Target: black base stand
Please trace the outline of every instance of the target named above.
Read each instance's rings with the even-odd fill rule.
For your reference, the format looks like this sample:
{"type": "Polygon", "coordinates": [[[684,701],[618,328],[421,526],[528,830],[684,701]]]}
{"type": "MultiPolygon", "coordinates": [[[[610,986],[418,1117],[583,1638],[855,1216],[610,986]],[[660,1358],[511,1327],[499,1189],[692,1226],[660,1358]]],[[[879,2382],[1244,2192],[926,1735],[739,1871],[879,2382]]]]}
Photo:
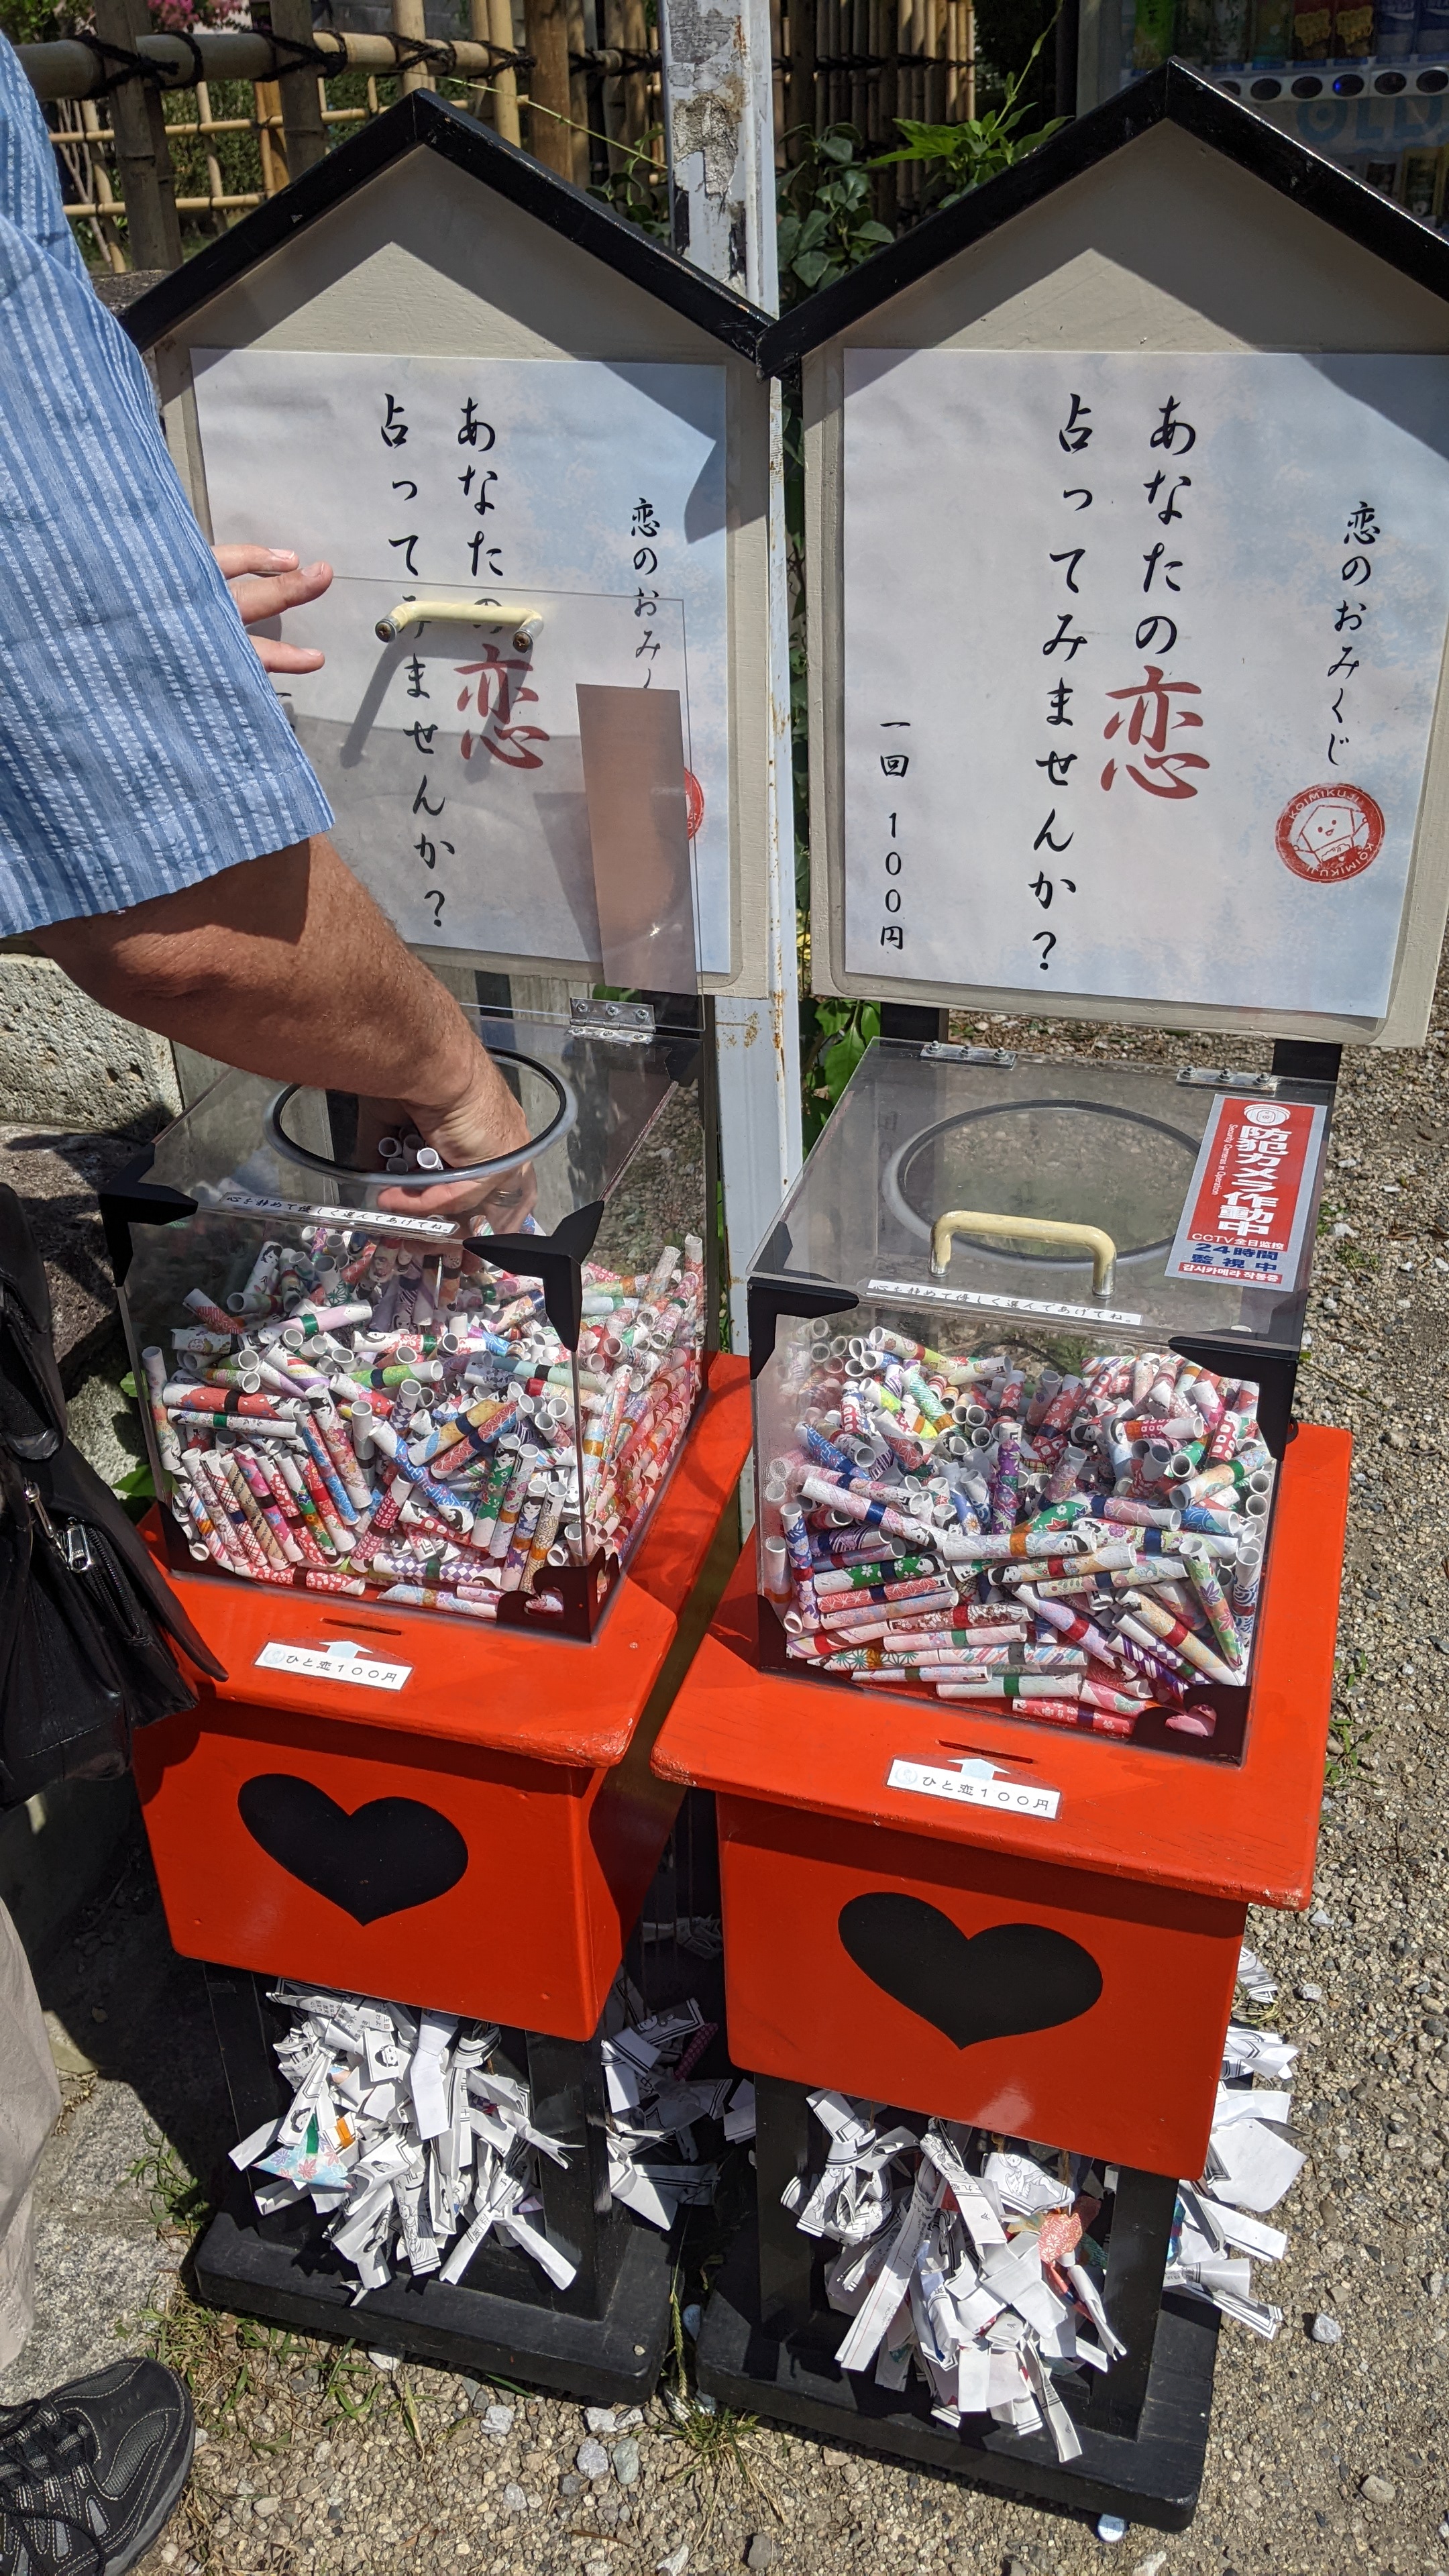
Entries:
{"type": "Polygon", "coordinates": [[[396,2282],[353,2303],[355,2282],[319,2268],[304,2246],[269,2240],[240,2210],[227,2209],[215,2219],[196,2251],[197,2291],[208,2304],[280,2323],[320,2338],[345,2338],[487,2379],[498,2376],[569,2393],[592,2402],[645,2401],[659,2375],[667,2336],[669,2279],[665,2241],[651,2230],[630,2229],[604,2312],[594,2318],[459,2284],[396,2282]]]}
{"type": "MultiPolygon", "coordinates": [[[[499,2058],[531,2083],[534,2119],[570,2152],[566,2169],[540,2158],[541,2232],[577,2266],[569,2288],[556,2291],[524,2253],[488,2237],[457,2285],[407,2276],[355,2300],[357,2280],[327,2245],[324,2229],[307,2202],[259,2218],[246,2180],[232,2176],[222,2209],[198,2247],[195,2264],[198,2292],[209,2304],[279,2322],[321,2338],[345,2338],[477,2375],[515,2378],[596,2401],[640,2401],[651,2391],[661,2367],[669,2328],[669,2266],[665,2241],[612,2205],[608,2180],[603,2071],[598,2039],[573,2043],[535,2032],[505,2032],[499,2058]]],[[[238,2135],[248,2134],[287,2103],[269,2043],[285,2021],[266,2000],[266,1981],[245,1972],[210,1966],[205,1973],[238,2135]]]]}
{"type": "Polygon", "coordinates": [[[696,2351],[699,2388],[730,2409],[763,2415],[947,2474],[1087,2515],[1118,2514],[1126,2521],[1173,2533],[1187,2527],[1195,2513],[1208,2436],[1218,2325],[1215,2309],[1168,2294],[1161,2305],[1147,2390],[1135,2437],[1098,2428],[1072,2410],[1083,2446],[1079,2459],[1060,2464],[1047,2433],[1019,2436],[985,2416],[966,2418],[957,2432],[932,2419],[928,2392],[918,2379],[901,2395],[879,2390],[868,2374],[846,2374],[832,2360],[849,2320],[834,2313],[813,2317],[800,2331],[777,2337],[760,2322],[758,2234],[751,2223],[732,2246],[705,2315],[696,2351]]]}

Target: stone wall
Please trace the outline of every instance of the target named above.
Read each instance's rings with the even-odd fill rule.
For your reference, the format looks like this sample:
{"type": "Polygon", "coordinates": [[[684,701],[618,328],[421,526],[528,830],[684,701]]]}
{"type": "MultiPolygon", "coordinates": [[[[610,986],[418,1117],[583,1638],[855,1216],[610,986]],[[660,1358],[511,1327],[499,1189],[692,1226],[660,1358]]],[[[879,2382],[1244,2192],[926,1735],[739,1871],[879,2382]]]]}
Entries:
{"type": "Polygon", "coordinates": [[[116,1017],[86,996],[53,962],[40,956],[13,952],[0,955],[0,1121],[10,1125],[37,1124],[104,1132],[155,1124],[158,1110],[174,1114],[181,1104],[171,1049],[165,1040],[116,1017]]]}

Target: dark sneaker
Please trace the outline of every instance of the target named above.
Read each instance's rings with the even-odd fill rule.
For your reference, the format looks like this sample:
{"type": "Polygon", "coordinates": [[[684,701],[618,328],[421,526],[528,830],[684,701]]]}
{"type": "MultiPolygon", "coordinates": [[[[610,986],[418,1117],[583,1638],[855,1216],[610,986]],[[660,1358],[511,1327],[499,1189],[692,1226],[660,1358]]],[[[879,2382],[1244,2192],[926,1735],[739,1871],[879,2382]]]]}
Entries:
{"type": "Polygon", "coordinates": [[[152,2360],[127,2358],[18,2407],[0,2409],[0,2576],[122,2576],[161,2533],[185,2486],[194,2447],[193,2411],[187,2388],[170,2370],[152,2360]]]}

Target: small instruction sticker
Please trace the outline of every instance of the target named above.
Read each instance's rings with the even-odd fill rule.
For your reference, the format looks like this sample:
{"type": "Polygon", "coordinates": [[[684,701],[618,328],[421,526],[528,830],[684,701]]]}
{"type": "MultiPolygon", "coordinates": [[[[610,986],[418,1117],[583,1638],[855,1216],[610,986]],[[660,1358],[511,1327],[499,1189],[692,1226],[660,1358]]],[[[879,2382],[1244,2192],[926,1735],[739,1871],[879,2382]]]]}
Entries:
{"type": "Polygon", "coordinates": [[[1138,1312],[977,1291],[953,1289],[893,1279],[871,1278],[866,1283],[866,1293],[899,1301],[949,1305],[957,1307],[1126,1326],[1141,1325],[1144,1316],[1138,1312]]]}
{"type": "Polygon", "coordinates": [[[400,1690],[411,1675],[412,1666],[379,1660],[356,1641],[338,1640],[321,1647],[273,1640],[267,1643],[256,1658],[256,1666],[312,1677],[331,1679],[359,1686],[390,1691],[400,1690]]]}
{"type": "Polygon", "coordinates": [[[223,1208],[320,1222],[347,1230],[365,1229],[369,1233],[383,1232],[404,1233],[449,1240],[459,1235],[462,1229],[454,1220],[424,1217],[400,1212],[374,1211],[323,1204],[311,1204],[255,1194],[236,1189],[226,1189],[216,1203],[223,1208]]]}
{"type": "Polygon", "coordinates": [[[888,1786],[1005,1813],[1039,1817],[1050,1821],[1057,1816],[1061,1794],[1057,1789],[1015,1779],[987,1760],[976,1758],[941,1766],[895,1758],[888,1773],[888,1786]]]}

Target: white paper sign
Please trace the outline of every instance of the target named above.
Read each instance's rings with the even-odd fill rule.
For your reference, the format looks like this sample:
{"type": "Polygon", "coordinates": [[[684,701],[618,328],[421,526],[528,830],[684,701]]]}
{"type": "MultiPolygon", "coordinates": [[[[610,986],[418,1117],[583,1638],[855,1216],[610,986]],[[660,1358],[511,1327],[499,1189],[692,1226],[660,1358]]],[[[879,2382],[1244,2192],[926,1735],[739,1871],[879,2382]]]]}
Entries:
{"type": "Polygon", "coordinates": [[[274,1640],[266,1644],[255,1659],[257,1666],[315,1678],[324,1678],[371,1688],[393,1691],[401,1690],[413,1667],[376,1659],[354,1641],[338,1640],[320,1648],[274,1640]]]}
{"type": "Polygon", "coordinates": [[[1053,1819],[1057,1816],[1061,1793],[1055,1789],[1012,1779],[1000,1773],[998,1767],[979,1759],[964,1761],[958,1765],[938,1766],[897,1758],[891,1762],[887,1786],[997,1811],[1053,1819]]]}
{"type": "Polygon", "coordinates": [[[845,960],[848,972],[1058,993],[1379,1018],[1387,1003],[1449,611],[1449,357],[1010,353],[946,350],[845,352],[845,960]]]}
{"type": "Polygon", "coordinates": [[[245,350],[193,353],[198,414],[216,542],[264,539],[330,562],[338,578],[323,599],[286,617],[287,639],[325,651],[324,670],[284,681],[298,734],[336,811],[338,845],[411,941],[583,965],[600,957],[575,693],[578,683],[675,689],[682,701],[702,966],[730,971],[725,434],[725,376],[721,366],[406,357],[245,350]],[[536,606],[544,621],[529,650],[515,650],[512,629],[434,624],[381,643],[375,625],[409,595],[536,606]]]}

